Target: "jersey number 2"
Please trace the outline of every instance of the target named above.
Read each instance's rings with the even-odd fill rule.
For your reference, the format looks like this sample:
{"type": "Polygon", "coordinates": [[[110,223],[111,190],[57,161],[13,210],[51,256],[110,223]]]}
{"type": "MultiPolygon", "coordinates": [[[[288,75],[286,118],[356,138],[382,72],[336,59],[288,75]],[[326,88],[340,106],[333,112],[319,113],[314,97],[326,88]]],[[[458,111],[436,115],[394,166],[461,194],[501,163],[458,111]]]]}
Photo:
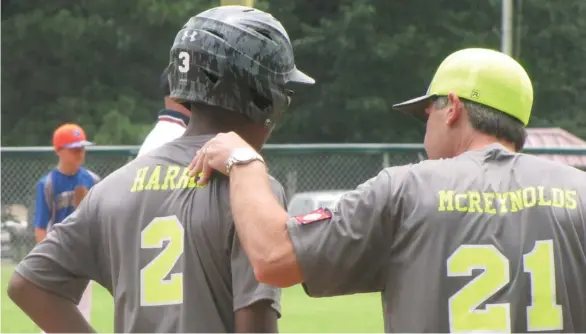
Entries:
{"type": "MultiPolygon", "coordinates": [[[[447,259],[447,274],[452,277],[463,276],[472,276],[472,269],[480,269],[484,271],[452,296],[449,300],[449,319],[451,332],[470,332],[479,331],[502,332],[511,333],[510,308],[510,303],[494,304],[486,304],[485,309],[479,309],[480,305],[510,282],[509,260],[492,245],[462,245],[447,259]]],[[[527,307],[526,313],[527,317],[528,331],[563,330],[563,318],[561,306],[556,304],[556,288],[553,240],[548,240],[537,241],[532,251],[522,256],[524,271],[530,274],[531,290],[531,305],[527,307]]]]}
{"type": "Polygon", "coordinates": [[[181,304],[183,301],[183,273],[179,273],[169,274],[184,251],[184,228],[176,216],[169,216],[167,217],[159,217],[152,220],[141,232],[141,249],[163,248],[163,241],[168,241],[167,246],[148,264],[140,271],[140,306],[151,306],[181,304]]]}

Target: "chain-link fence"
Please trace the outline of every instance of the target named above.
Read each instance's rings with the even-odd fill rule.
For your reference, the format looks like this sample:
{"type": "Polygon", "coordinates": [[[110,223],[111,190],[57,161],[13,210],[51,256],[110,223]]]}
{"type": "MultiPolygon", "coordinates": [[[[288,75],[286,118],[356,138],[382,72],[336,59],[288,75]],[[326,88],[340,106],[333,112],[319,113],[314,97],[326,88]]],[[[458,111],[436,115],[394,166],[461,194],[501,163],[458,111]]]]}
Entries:
{"type": "MultiPolygon", "coordinates": [[[[327,145],[309,144],[307,145],[267,145],[263,152],[272,175],[283,184],[290,199],[294,193],[322,190],[351,189],[375,175],[384,167],[414,163],[426,158],[422,145],[414,144],[335,144],[327,145]]],[[[54,167],[57,159],[51,147],[23,147],[21,148],[2,148],[1,165],[2,241],[2,257],[17,260],[27,253],[34,244],[34,234],[32,224],[32,217],[34,213],[34,197],[36,185],[40,178],[54,167]]],[[[104,177],[128,162],[135,157],[138,147],[132,146],[118,146],[114,147],[93,147],[88,150],[85,167],[104,177]]],[[[531,149],[529,153],[570,156],[575,158],[571,161],[586,161],[586,149],[531,149]]],[[[585,163],[579,167],[586,169],[585,163]]]]}

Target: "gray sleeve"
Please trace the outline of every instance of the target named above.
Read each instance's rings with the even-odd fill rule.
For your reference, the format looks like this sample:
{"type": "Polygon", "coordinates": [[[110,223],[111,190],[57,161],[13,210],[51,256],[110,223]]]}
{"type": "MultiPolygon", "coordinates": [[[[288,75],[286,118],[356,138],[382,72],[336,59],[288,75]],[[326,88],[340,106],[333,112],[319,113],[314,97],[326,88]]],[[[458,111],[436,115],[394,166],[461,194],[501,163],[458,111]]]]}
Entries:
{"type": "Polygon", "coordinates": [[[390,171],[386,169],[354,190],[342,196],[335,208],[331,211],[321,209],[303,216],[289,218],[287,226],[303,276],[306,293],[314,297],[332,296],[356,293],[382,291],[384,287],[394,228],[390,204],[390,171]]]}
{"type": "MultiPolygon", "coordinates": [[[[272,307],[280,316],[281,312],[280,298],[281,296],[281,289],[275,287],[260,283],[256,279],[253,268],[244,250],[241,245],[236,233],[234,233],[233,242],[231,252],[232,284],[234,303],[234,311],[248,306],[261,300],[267,300],[272,301],[272,307]]],[[[275,180],[271,178],[271,184],[273,192],[283,207],[286,207],[286,197],[282,186],[275,180]]]]}
{"type": "Polygon", "coordinates": [[[23,277],[40,287],[72,301],[77,304],[90,279],[100,281],[98,268],[92,247],[95,242],[92,237],[93,233],[90,229],[95,220],[89,211],[92,191],[87,194],[88,200],[83,201],[81,206],[61,223],[55,225],[43,241],[36,245],[33,249],[17,266],[15,270],[23,277]]]}

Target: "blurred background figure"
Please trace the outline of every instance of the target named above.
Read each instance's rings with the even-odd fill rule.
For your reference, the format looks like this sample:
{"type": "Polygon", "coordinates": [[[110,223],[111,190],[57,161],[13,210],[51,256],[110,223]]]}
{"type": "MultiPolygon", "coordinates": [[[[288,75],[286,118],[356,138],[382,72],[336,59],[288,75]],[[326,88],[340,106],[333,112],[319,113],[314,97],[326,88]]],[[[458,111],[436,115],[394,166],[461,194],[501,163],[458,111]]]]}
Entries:
{"type": "MultiPolygon", "coordinates": [[[[34,222],[36,243],[41,242],[45,239],[47,232],[53,225],[61,222],[73,212],[87,191],[101,179],[98,175],[82,166],[85,159],[85,148],[94,144],[87,140],[85,132],[78,124],[64,124],[56,129],[53,135],[53,146],[58,157],[57,166],[39,180],[36,192],[34,222]],[[80,193],[84,195],[75,195],[80,193]]],[[[91,284],[89,284],[79,304],[79,308],[86,319],[90,320],[91,306],[91,284]]]]}
{"type": "Polygon", "coordinates": [[[168,71],[166,67],[161,76],[160,85],[164,95],[164,100],[165,108],[159,112],[157,122],[145,139],[139,151],[138,156],[140,156],[151,150],[179,137],[184,133],[189,121],[191,115],[191,111],[180,104],[169,98],[170,91],[168,79],[168,71]]]}

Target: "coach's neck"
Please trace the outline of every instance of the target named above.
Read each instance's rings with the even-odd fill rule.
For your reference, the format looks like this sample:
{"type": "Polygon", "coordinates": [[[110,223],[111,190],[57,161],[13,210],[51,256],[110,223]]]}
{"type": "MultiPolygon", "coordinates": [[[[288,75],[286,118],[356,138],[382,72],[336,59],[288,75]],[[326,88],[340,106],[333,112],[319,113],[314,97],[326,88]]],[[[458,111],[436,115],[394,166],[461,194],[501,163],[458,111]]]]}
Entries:
{"type": "Polygon", "coordinates": [[[456,148],[456,152],[455,156],[464,153],[468,151],[481,150],[492,144],[500,144],[508,150],[515,153],[515,145],[512,143],[478,131],[472,130],[469,133],[462,137],[462,139],[459,143],[456,148]]]}

